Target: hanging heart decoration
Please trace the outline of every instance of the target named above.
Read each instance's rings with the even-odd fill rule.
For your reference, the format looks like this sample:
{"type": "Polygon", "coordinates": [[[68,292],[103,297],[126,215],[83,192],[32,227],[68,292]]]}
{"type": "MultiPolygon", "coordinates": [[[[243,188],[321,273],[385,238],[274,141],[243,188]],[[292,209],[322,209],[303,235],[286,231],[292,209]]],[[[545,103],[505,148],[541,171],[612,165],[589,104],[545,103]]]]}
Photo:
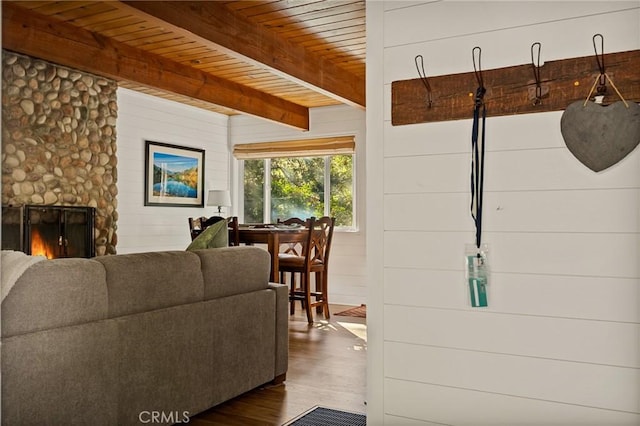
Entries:
{"type": "Polygon", "coordinates": [[[606,106],[589,101],[578,101],[570,104],[563,113],[561,120],[561,132],[568,149],[578,160],[590,169],[596,172],[604,170],[619,162],[635,149],[640,142],[640,105],[634,102],[625,102],[619,101],[606,106]]]}

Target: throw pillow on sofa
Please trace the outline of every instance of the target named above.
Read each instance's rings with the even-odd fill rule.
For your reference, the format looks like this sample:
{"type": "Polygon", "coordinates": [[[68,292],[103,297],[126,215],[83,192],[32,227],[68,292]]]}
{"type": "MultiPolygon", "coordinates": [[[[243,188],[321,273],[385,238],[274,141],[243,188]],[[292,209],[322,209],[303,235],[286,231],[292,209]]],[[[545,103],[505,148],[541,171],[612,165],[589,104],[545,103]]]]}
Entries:
{"type": "Polygon", "coordinates": [[[228,226],[226,220],[222,220],[208,227],[197,236],[185,250],[196,250],[210,248],[228,247],[228,226]]]}

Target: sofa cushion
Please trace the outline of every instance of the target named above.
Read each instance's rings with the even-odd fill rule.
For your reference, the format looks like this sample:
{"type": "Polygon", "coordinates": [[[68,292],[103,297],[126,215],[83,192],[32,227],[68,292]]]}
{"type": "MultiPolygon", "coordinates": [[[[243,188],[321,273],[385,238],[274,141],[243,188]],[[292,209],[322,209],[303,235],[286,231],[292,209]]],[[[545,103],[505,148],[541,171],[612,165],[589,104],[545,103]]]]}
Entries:
{"type": "Polygon", "coordinates": [[[197,250],[193,252],[200,258],[204,283],[204,296],[205,300],[258,290],[264,289],[268,287],[270,268],[270,256],[267,251],[257,247],[247,246],[238,246],[214,249],[197,250]]]}
{"type": "Polygon", "coordinates": [[[1,320],[3,337],[83,323],[108,318],[108,299],[104,266],[94,260],[78,258],[43,260],[29,267],[15,283],[13,287],[2,303],[1,320]]]}
{"type": "Polygon", "coordinates": [[[199,257],[191,252],[181,251],[167,251],[163,252],[136,253],[111,256],[102,256],[94,259],[103,264],[106,271],[106,278],[109,297],[109,317],[115,317],[163,308],[176,305],[195,302],[203,300],[204,290],[199,257]]]}
{"type": "Polygon", "coordinates": [[[187,248],[187,250],[193,250],[211,248],[219,248],[228,246],[228,227],[226,219],[209,226],[196,237],[187,248]]]}

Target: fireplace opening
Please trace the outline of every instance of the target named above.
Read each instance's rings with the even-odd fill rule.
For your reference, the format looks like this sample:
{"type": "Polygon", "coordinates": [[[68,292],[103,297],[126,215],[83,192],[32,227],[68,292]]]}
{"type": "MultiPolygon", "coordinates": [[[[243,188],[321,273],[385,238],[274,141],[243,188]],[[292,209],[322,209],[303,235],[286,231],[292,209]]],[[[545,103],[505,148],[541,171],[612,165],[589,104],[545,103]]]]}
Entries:
{"type": "Polygon", "coordinates": [[[83,257],[87,258],[95,256],[94,226],[95,220],[95,209],[91,207],[63,206],[46,206],[26,205],[21,207],[3,207],[2,228],[2,248],[21,251],[31,255],[42,255],[48,258],[83,257]],[[21,213],[16,213],[17,209],[21,213]]]}

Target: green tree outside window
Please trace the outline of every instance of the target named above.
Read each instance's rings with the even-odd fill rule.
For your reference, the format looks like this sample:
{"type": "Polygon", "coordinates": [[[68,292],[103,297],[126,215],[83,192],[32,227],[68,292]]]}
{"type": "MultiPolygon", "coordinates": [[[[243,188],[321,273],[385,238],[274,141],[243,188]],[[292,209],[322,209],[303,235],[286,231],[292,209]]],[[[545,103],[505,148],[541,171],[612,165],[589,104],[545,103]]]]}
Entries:
{"type": "Polygon", "coordinates": [[[265,173],[269,173],[270,191],[269,221],[274,222],[278,219],[286,219],[292,217],[306,218],[312,216],[319,217],[327,215],[336,217],[336,226],[345,227],[353,227],[353,155],[337,155],[322,157],[288,157],[274,158],[269,162],[265,160],[244,160],[244,221],[248,223],[258,223],[264,221],[265,203],[265,173]],[[329,191],[329,198],[325,197],[325,191],[329,191]],[[324,205],[327,200],[328,208],[324,205]]]}

